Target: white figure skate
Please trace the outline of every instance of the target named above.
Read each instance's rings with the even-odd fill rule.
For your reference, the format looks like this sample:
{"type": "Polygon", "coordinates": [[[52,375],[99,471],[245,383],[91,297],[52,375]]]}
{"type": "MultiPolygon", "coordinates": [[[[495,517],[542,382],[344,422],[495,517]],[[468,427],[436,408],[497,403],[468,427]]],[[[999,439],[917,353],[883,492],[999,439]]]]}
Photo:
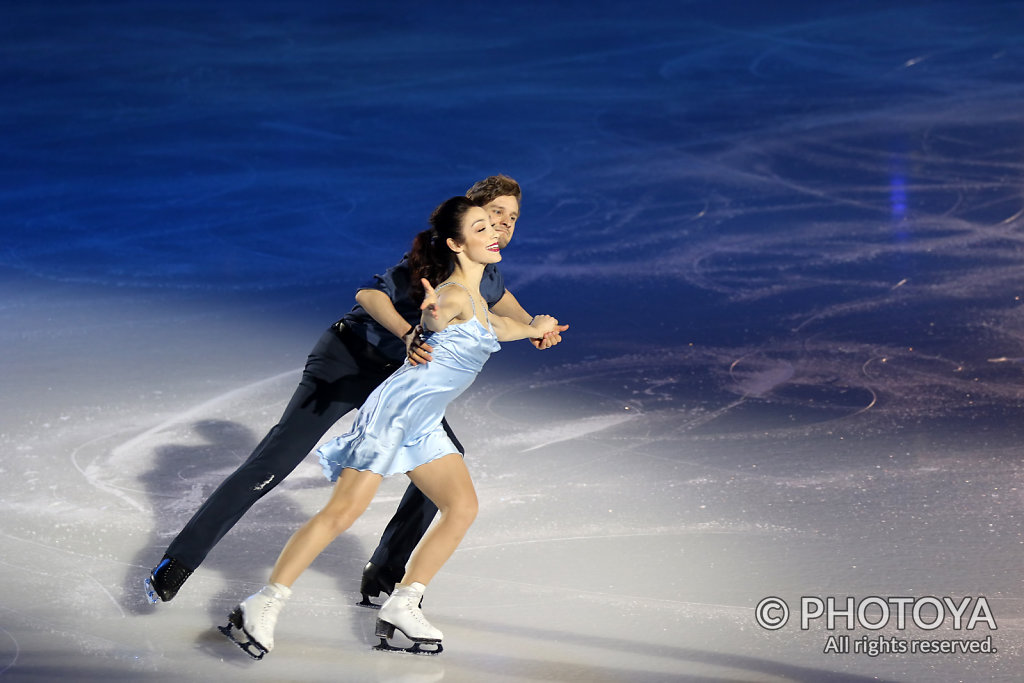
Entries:
{"type": "Polygon", "coordinates": [[[274,647],[274,629],[281,610],[291,594],[291,589],[277,582],[266,586],[240,603],[231,613],[227,625],[218,627],[221,632],[250,656],[259,660],[274,647]]]}
{"type": "Polygon", "coordinates": [[[442,641],[443,633],[427,621],[419,606],[426,586],[419,583],[413,583],[408,586],[397,587],[380,608],[379,617],[376,621],[375,635],[382,641],[373,649],[385,651],[395,651],[426,655],[436,655],[443,651],[442,641]],[[407,648],[393,646],[388,641],[394,634],[396,628],[414,643],[407,648]],[[420,645],[427,645],[429,649],[424,649],[420,645]]]}

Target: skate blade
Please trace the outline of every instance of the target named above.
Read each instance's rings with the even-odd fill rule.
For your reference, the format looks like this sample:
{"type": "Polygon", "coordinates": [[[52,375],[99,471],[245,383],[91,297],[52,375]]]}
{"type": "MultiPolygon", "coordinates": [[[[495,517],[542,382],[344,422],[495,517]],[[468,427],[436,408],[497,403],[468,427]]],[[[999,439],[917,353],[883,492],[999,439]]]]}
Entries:
{"type": "Polygon", "coordinates": [[[362,594],[362,600],[356,604],[358,606],[379,610],[382,605],[374,603],[370,601],[370,596],[366,594],[362,594]]]}
{"type": "Polygon", "coordinates": [[[147,601],[152,604],[156,604],[161,600],[152,585],[151,577],[147,577],[144,582],[144,590],[147,601]]]}
{"type": "Polygon", "coordinates": [[[227,625],[217,627],[220,632],[252,658],[256,660],[261,660],[268,651],[251,637],[245,630],[243,625],[241,612],[237,607],[229,616],[229,620],[227,625]],[[243,641],[238,637],[237,633],[243,634],[246,639],[243,641]]]}
{"type": "Polygon", "coordinates": [[[412,646],[408,647],[400,647],[391,645],[386,638],[381,637],[380,643],[374,646],[372,649],[378,651],[403,653],[408,654],[431,656],[437,655],[443,652],[443,644],[439,641],[424,641],[414,642],[412,646]],[[425,649],[421,646],[426,646],[431,649],[425,649]]]}
{"type": "Polygon", "coordinates": [[[393,637],[397,627],[390,623],[378,618],[375,625],[375,636],[380,639],[380,643],[373,648],[374,650],[392,652],[400,652],[421,655],[436,655],[444,651],[440,640],[421,638],[412,638],[400,629],[397,630],[414,643],[411,647],[398,647],[390,644],[389,639],[393,637]],[[423,649],[424,644],[429,649],[423,649]]]}

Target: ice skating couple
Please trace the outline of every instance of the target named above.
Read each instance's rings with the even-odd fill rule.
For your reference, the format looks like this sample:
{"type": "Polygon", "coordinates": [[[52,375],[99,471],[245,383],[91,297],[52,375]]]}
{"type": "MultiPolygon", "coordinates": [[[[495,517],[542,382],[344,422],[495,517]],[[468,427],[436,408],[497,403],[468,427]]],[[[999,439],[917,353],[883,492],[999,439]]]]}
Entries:
{"type": "Polygon", "coordinates": [[[464,196],[450,198],[434,209],[428,229],[416,235],[411,251],[398,263],[357,291],[355,307],[323,334],[310,354],[300,382],[279,423],[271,429],[247,460],[212,493],[173,541],[146,581],[147,596],[152,602],[169,601],[241,516],[298,465],[336,421],[356,407],[360,413],[350,432],[318,448],[321,466],[335,485],[328,503],[288,539],[264,588],[238,604],[221,630],[252,656],[259,659],[273,648],[275,623],[297,579],[316,557],[366,510],[384,477],[404,472],[412,482],[362,574],[362,604],[376,607],[369,599],[387,593],[375,625],[381,649],[396,649],[388,643],[396,628],[414,643],[411,652],[440,653],[443,634],[426,620],[420,606],[424,590],[461,541],[475,517],[478,504],[461,445],[444,418],[445,406],[469,386],[500,341],[527,339],[539,350],[555,346],[568,326],[547,315],[531,316],[507,289],[496,265],[513,235],[520,208],[521,191],[515,180],[498,174],[474,184],[464,196]]]}

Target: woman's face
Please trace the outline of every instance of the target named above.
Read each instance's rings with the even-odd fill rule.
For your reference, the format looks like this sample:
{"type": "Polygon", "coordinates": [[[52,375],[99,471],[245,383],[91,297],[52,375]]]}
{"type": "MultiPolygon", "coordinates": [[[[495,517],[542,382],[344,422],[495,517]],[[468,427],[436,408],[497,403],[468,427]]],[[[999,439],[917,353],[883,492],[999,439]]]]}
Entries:
{"type": "Polygon", "coordinates": [[[473,262],[486,264],[495,263],[501,260],[499,237],[496,229],[492,226],[487,212],[482,207],[471,207],[463,217],[461,229],[463,242],[459,244],[448,244],[455,252],[463,254],[473,262]]]}

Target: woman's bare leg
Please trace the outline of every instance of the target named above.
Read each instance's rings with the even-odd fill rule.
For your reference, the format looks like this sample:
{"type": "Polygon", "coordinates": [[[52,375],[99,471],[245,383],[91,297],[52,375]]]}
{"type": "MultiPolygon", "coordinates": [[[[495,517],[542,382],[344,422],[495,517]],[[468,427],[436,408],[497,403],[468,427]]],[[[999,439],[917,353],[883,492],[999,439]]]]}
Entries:
{"type": "Polygon", "coordinates": [[[292,535],[279,556],[270,577],[270,583],[279,583],[290,587],[299,576],[328,545],[341,533],[349,528],[352,524],[367,508],[379,487],[382,476],[373,472],[343,469],[327,504],[306,523],[292,535]]]}
{"type": "Polygon", "coordinates": [[[455,550],[476,517],[478,506],[476,494],[469,472],[461,455],[454,453],[422,465],[408,473],[409,478],[440,510],[440,520],[430,528],[411,556],[405,575],[401,583],[406,585],[416,582],[427,585],[455,550]]]}

